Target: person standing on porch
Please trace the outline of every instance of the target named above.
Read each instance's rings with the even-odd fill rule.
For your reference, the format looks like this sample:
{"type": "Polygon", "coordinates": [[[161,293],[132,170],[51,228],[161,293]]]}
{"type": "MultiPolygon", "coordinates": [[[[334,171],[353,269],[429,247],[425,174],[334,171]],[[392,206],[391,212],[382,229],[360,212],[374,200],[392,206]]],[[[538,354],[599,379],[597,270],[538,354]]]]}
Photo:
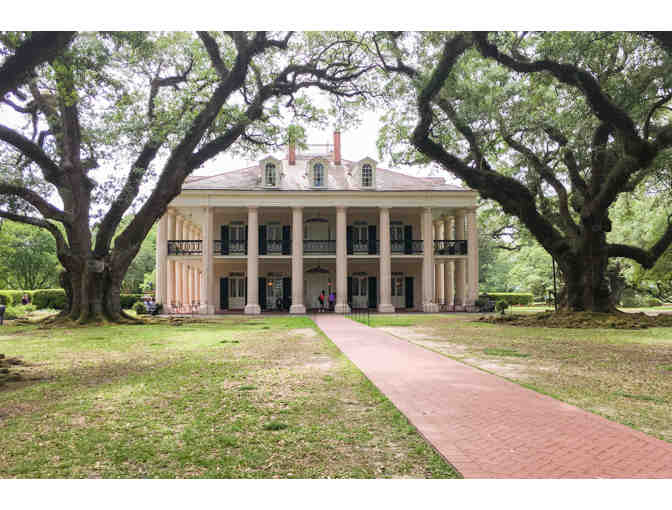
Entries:
{"type": "Polygon", "coordinates": [[[324,290],[322,290],[318,298],[320,305],[320,311],[324,311],[325,295],[325,294],[324,290]]]}
{"type": "Polygon", "coordinates": [[[329,307],[330,311],[333,311],[334,310],[335,302],[335,294],[333,290],[334,289],[332,289],[329,294],[329,307]]]}

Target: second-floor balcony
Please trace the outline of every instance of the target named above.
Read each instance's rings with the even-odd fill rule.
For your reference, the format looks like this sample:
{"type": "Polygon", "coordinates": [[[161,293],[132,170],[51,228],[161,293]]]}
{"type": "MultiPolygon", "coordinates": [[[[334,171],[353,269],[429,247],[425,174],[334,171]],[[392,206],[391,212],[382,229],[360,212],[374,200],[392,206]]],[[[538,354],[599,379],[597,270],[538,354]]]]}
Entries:
{"type": "Polygon", "coordinates": [[[336,240],[303,240],[303,248],[304,254],[312,255],[313,254],[336,254],[336,240]]]}
{"type": "Polygon", "coordinates": [[[467,240],[434,240],[434,255],[467,255],[467,240]]]}
{"type": "MultiPolygon", "coordinates": [[[[443,256],[467,256],[468,249],[467,240],[433,240],[434,255],[443,256]]],[[[169,240],[168,245],[168,255],[199,256],[203,253],[203,240],[169,240]]],[[[247,255],[247,240],[215,240],[214,245],[214,255],[237,256],[247,255]]],[[[309,240],[303,240],[303,250],[305,255],[336,255],[336,240],[309,240]]],[[[424,240],[409,240],[392,240],[390,248],[393,255],[419,255],[424,253],[424,240]]],[[[291,240],[266,240],[259,248],[259,255],[292,255],[291,240]]],[[[374,254],[380,254],[380,241],[376,241],[352,242],[347,244],[347,253],[351,255],[374,254]]]]}
{"type": "Polygon", "coordinates": [[[169,240],[167,250],[168,248],[168,255],[202,255],[202,240],[169,240]]]}

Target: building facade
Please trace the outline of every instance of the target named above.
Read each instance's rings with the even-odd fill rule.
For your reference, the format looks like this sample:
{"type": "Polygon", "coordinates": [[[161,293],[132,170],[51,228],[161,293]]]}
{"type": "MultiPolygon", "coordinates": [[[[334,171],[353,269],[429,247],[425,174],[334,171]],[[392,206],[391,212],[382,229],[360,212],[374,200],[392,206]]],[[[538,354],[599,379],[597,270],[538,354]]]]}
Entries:
{"type": "Polygon", "coordinates": [[[472,305],[478,297],[478,238],[476,216],[477,192],[446,184],[443,178],[418,178],[381,168],[371,157],[355,162],[341,159],[340,134],[336,132],[333,143],[320,154],[298,154],[292,145],[283,159],[265,157],[254,166],[209,177],[190,176],[159,222],[157,237],[156,299],[168,311],[197,311],[208,314],[232,311],[255,314],[278,309],[297,315],[321,307],[319,296],[324,294],[325,308],[329,306],[329,294],[335,294],[333,310],[342,314],[353,308],[373,308],[383,313],[399,310],[435,312],[446,306],[459,308],[472,305]]]}

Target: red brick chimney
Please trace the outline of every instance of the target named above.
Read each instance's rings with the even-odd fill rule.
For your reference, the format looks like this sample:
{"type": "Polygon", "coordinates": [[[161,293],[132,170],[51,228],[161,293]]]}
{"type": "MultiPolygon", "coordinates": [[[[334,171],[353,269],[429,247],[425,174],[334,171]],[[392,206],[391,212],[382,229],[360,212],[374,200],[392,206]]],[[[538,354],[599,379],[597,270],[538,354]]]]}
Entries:
{"type": "Polygon", "coordinates": [[[333,147],[334,163],[336,165],[341,165],[341,146],[340,131],[336,130],[338,131],[334,131],[334,149],[333,147]]]}
{"type": "Polygon", "coordinates": [[[295,165],[296,163],[296,149],[294,141],[289,143],[288,160],[288,164],[291,165],[295,165]]]}

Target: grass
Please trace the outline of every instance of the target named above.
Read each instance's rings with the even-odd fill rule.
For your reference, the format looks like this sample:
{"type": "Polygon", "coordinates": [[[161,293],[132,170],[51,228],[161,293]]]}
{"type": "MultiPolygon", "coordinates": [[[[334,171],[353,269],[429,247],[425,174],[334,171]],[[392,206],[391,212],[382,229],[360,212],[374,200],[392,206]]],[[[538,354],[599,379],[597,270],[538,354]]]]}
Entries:
{"type": "Polygon", "coordinates": [[[453,478],[459,476],[421,437],[400,412],[321,333],[308,318],[269,317],[265,318],[228,317],[205,323],[194,322],[115,326],[41,329],[33,325],[0,328],[0,352],[23,359],[28,365],[18,368],[26,381],[7,384],[0,392],[0,478],[453,478]]]}
{"type": "Polygon", "coordinates": [[[371,327],[386,327],[392,334],[424,346],[468,364],[499,375],[527,387],[632,427],[672,443],[672,328],[659,327],[640,330],[535,328],[508,326],[474,322],[478,315],[471,314],[429,315],[409,315],[402,316],[375,315],[371,317],[371,327]]]}

